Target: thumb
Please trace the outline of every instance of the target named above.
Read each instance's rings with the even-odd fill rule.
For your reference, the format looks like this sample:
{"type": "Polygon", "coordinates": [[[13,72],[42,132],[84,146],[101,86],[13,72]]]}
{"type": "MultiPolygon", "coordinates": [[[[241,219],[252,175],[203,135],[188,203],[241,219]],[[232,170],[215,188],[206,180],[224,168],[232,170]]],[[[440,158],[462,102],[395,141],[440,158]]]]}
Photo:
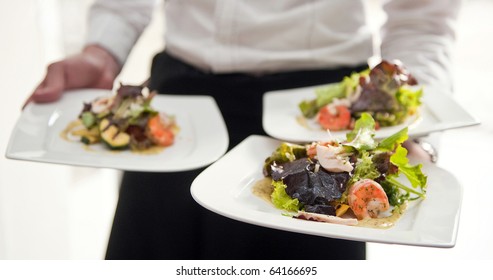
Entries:
{"type": "Polygon", "coordinates": [[[27,105],[32,102],[39,103],[46,103],[53,102],[57,100],[61,97],[62,92],[63,91],[56,88],[50,88],[45,86],[45,81],[43,81],[27,99],[24,103],[22,107],[23,111],[27,105]]]}
{"type": "Polygon", "coordinates": [[[45,78],[41,83],[35,90],[32,95],[30,99],[35,102],[40,103],[52,102],[57,100],[61,97],[62,93],[65,89],[65,79],[64,66],[63,62],[52,63],[49,67],[45,78]]]}

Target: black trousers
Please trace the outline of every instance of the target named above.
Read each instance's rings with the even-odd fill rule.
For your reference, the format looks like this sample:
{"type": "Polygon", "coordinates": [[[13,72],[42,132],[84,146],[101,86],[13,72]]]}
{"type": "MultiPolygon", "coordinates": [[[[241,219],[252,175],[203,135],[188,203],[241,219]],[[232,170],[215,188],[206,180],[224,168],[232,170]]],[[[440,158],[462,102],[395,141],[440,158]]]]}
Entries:
{"type": "MultiPolygon", "coordinates": [[[[113,225],[106,255],[106,259],[365,259],[365,243],[326,238],[288,232],[251,225],[226,218],[203,208],[194,201],[190,194],[190,187],[194,179],[203,169],[172,173],[157,173],[125,172],[123,176],[113,225]]],[[[150,87],[162,93],[192,95],[203,94],[213,96],[218,104],[225,120],[230,138],[230,149],[251,134],[265,134],[262,127],[262,96],[266,91],[315,85],[339,81],[346,75],[365,67],[345,68],[333,70],[300,71],[257,76],[241,74],[212,74],[203,72],[163,52],[155,56],[152,66],[150,87]]]]}

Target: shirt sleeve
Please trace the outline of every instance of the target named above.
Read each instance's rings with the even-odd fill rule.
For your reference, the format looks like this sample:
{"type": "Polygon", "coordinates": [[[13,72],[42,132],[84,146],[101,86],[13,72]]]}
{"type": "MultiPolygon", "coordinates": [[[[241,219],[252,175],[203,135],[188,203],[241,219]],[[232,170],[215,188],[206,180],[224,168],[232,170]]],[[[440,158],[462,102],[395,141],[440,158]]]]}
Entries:
{"type": "Polygon", "coordinates": [[[383,25],[381,32],[381,55],[383,59],[399,59],[417,79],[420,84],[429,85],[447,92],[451,92],[453,86],[452,71],[452,54],[456,36],[456,26],[459,9],[461,5],[461,0],[392,0],[386,2],[383,7],[388,19],[383,25]]]}
{"type": "Polygon", "coordinates": [[[156,0],[96,0],[91,7],[89,11],[88,28],[86,44],[97,44],[106,49],[115,56],[122,65],[125,62],[132,48],[151,19],[153,9],[156,4],[156,0]]]}

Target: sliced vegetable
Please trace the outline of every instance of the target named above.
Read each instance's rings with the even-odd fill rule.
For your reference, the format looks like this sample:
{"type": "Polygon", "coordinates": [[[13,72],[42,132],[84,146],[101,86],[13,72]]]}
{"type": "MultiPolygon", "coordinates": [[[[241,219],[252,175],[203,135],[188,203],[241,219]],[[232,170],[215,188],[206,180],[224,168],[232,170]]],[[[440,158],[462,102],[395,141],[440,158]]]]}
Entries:
{"type": "Polygon", "coordinates": [[[90,128],[94,126],[96,124],[97,120],[96,116],[91,112],[87,111],[89,112],[83,112],[81,116],[81,119],[83,124],[86,128],[90,128]]]}
{"type": "Polygon", "coordinates": [[[71,132],[71,135],[75,136],[79,136],[81,140],[84,144],[88,145],[96,143],[100,141],[99,129],[97,126],[93,126],[91,129],[85,128],[79,129],[71,132]]]}
{"type": "Polygon", "coordinates": [[[123,149],[129,146],[130,142],[130,135],[122,131],[115,125],[110,123],[109,119],[103,119],[100,124],[101,138],[105,144],[107,144],[110,149],[118,150],[123,149]]]}
{"type": "Polygon", "coordinates": [[[87,145],[89,145],[97,143],[100,141],[100,138],[95,136],[91,136],[87,135],[88,136],[81,136],[81,142],[87,145]]]}

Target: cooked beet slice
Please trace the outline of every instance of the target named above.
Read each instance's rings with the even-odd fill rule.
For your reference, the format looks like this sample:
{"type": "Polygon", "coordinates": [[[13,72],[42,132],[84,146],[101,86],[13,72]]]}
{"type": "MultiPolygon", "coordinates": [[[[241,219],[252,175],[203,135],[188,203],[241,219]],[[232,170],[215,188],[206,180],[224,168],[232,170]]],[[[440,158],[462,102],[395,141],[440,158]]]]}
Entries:
{"type": "Polygon", "coordinates": [[[399,63],[393,63],[386,61],[382,61],[370,71],[369,79],[360,79],[361,93],[359,97],[351,106],[351,113],[374,112],[391,112],[398,109],[398,104],[395,98],[395,94],[400,87],[404,85],[416,85],[417,83],[416,79],[399,63]]]}
{"type": "Polygon", "coordinates": [[[306,168],[307,168],[313,163],[307,158],[303,158],[290,162],[284,163],[278,166],[272,166],[272,172],[271,177],[276,181],[283,179],[287,176],[304,172],[306,168]]]}
{"type": "Polygon", "coordinates": [[[375,112],[388,112],[396,109],[397,104],[394,97],[385,92],[378,89],[374,87],[364,87],[359,98],[351,105],[351,112],[355,113],[368,112],[366,111],[375,112]]]}
{"type": "MultiPolygon", "coordinates": [[[[286,186],[286,193],[290,196],[299,200],[305,207],[313,205],[313,209],[319,209],[314,206],[321,206],[320,211],[329,211],[322,205],[329,205],[330,202],[340,198],[345,189],[350,176],[348,172],[335,173],[327,171],[320,167],[315,171],[316,164],[307,158],[303,158],[298,160],[280,165],[272,168],[272,178],[275,180],[282,180],[286,186]]],[[[315,212],[318,213],[325,213],[323,212],[315,212]]]]}
{"type": "MultiPolygon", "coordinates": [[[[350,178],[350,174],[347,172],[336,173],[330,172],[326,172],[330,174],[331,174],[332,178],[334,178],[336,187],[338,187],[341,194],[346,191],[347,186],[347,182],[348,182],[350,178]]],[[[340,197],[339,195],[338,199],[340,197]]]]}

